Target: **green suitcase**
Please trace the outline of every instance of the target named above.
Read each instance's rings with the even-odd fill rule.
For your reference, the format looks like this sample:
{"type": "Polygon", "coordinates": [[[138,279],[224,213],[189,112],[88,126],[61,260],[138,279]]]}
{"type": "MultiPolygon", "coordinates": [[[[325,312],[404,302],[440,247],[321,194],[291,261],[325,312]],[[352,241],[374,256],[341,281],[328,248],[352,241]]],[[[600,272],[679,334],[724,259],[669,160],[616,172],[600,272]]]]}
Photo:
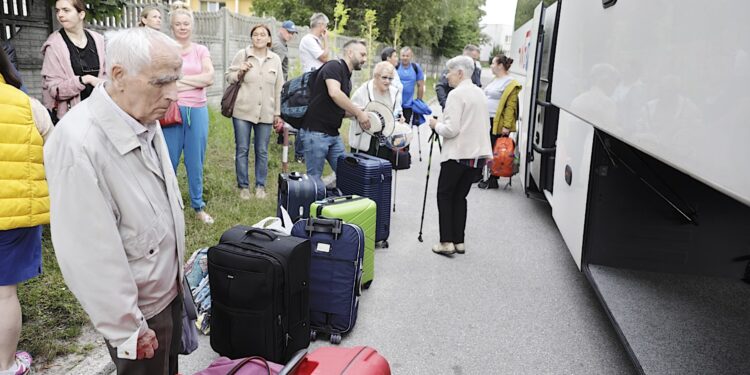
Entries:
{"type": "Polygon", "coordinates": [[[363,231],[365,236],[365,240],[362,278],[361,282],[362,288],[368,289],[374,277],[374,254],[376,230],[376,225],[377,207],[375,202],[368,198],[355,195],[339,197],[332,197],[312,203],[310,209],[310,213],[311,217],[322,217],[334,219],[340,219],[347,223],[359,226],[363,231]]]}

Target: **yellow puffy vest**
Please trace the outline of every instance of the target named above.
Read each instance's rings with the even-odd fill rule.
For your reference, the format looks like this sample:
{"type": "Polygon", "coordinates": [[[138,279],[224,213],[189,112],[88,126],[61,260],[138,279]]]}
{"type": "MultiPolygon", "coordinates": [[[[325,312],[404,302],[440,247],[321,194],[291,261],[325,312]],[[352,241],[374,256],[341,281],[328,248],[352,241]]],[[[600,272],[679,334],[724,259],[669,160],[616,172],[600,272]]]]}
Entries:
{"type": "Polygon", "coordinates": [[[33,120],[31,102],[26,94],[5,82],[0,74],[0,230],[28,227],[49,223],[49,198],[43,162],[43,140],[33,120]]]}

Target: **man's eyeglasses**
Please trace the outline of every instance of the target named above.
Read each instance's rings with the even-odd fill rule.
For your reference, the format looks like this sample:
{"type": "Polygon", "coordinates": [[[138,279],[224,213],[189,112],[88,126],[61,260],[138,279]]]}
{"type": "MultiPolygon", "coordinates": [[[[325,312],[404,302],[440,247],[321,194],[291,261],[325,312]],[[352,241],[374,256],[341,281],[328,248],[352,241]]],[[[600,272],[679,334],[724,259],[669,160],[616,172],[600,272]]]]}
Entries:
{"type": "Polygon", "coordinates": [[[380,76],[379,74],[379,78],[389,81],[393,81],[394,79],[394,77],[390,76],[380,76]]]}

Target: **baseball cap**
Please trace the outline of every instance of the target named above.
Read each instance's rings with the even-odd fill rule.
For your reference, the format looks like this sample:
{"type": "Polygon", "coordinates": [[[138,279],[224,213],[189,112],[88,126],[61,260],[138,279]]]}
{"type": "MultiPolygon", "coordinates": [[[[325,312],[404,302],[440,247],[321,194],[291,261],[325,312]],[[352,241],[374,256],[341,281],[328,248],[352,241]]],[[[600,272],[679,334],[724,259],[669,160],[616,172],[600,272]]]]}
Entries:
{"type": "Polygon", "coordinates": [[[282,23],[282,27],[288,31],[292,33],[297,33],[297,30],[294,23],[290,20],[287,20],[282,23]]]}

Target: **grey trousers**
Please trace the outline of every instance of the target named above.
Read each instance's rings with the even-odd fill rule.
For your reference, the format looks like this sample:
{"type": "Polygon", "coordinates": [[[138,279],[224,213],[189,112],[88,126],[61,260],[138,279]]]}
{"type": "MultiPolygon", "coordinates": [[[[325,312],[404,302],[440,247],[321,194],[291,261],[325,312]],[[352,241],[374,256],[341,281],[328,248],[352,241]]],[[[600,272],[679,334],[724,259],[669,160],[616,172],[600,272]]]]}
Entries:
{"type": "Polygon", "coordinates": [[[117,349],[112,347],[107,341],[109,354],[117,369],[117,375],[173,375],[178,373],[178,355],[181,336],[182,314],[183,304],[179,294],[164,310],[147,321],[149,328],[153,330],[156,334],[158,342],[158,348],[151,359],[135,360],[121,359],[117,357],[117,349]]]}

